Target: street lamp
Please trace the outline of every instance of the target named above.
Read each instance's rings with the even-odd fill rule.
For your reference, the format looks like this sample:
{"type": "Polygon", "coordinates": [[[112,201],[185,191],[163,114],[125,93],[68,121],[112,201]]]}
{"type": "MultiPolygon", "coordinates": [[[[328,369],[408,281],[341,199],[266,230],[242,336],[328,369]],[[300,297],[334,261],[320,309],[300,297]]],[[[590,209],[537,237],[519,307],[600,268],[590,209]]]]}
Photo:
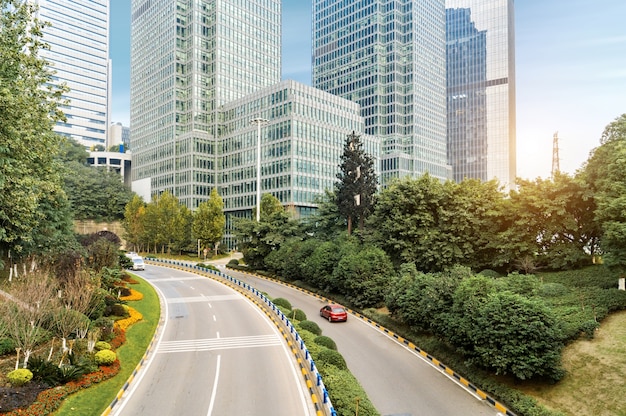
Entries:
{"type": "Polygon", "coordinates": [[[256,221],[259,222],[260,220],[261,183],[261,126],[263,124],[267,124],[268,120],[259,117],[249,121],[257,125],[257,181],[256,188],[257,192],[256,205],[256,221]]]}

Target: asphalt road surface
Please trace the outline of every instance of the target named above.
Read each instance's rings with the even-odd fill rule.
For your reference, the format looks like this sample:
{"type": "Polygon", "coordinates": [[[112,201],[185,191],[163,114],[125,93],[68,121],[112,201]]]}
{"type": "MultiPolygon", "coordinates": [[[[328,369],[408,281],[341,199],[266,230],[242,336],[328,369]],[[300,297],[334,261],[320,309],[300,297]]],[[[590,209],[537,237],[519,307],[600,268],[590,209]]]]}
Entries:
{"type": "Polygon", "coordinates": [[[315,411],[294,357],[288,349],[284,340],[274,325],[260,309],[233,289],[207,278],[181,271],[147,264],[146,271],[136,272],[156,288],[161,297],[163,322],[157,342],[144,365],[111,414],[127,416],[198,415],[206,416],[235,415],[314,415],[315,411]]]}
{"type": "Polygon", "coordinates": [[[361,320],[350,315],[346,323],[330,323],[319,315],[319,309],[325,304],[322,300],[281,284],[243,274],[229,269],[228,274],[247,283],[274,298],[283,297],[289,300],[294,308],[302,309],[310,320],[317,322],[322,329],[324,335],[331,337],[336,343],[339,351],[344,357],[350,370],[362,385],[373,404],[383,416],[479,416],[486,415],[495,416],[501,413],[443,373],[435,368],[418,354],[407,349],[361,320]]]}

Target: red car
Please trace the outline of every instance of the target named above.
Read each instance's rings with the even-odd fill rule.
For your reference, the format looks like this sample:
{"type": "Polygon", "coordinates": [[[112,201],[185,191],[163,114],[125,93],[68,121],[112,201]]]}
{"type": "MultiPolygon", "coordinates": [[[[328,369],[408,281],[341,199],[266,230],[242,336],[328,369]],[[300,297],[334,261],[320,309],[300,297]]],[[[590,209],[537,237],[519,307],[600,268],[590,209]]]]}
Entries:
{"type": "Polygon", "coordinates": [[[346,309],[342,306],[338,304],[329,304],[320,309],[320,316],[327,319],[331,322],[347,321],[347,317],[348,315],[346,309]]]}

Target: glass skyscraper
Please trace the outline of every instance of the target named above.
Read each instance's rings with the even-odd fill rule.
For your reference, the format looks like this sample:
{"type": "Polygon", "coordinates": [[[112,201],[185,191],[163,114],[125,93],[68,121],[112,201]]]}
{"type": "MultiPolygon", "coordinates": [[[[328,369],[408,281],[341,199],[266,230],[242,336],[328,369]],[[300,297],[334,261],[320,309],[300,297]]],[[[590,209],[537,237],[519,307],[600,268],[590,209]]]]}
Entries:
{"type": "Polygon", "coordinates": [[[252,120],[263,120],[260,130],[260,194],[270,193],[299,216],[306,217],[316,208],[316,198],[333,188],[347,136],[353,132],[360,135],[366,151],[377,161],[379,151],[378,141],[364,133],[365,125],[359,104],[291,80],[280,81],[281,57],[281,0],[232,0],[210,1],[184,0],[133,0],[131,7],[131,114],[133,169],[133,189],[145,197],[157,195],[168,189],[189,208],[194,209],[208,198],[215,187],[223,199],[227,222],[225,241],[232,247],[232,220],[238,217],[250,217],[257,204],[257,145],[259,130],[252,120]]]}
{"type": "Polygon", "coordinates": [[[384,187],[394,177],[416,176],[426,172],[441,179],[451,178],[451,169],[447,162],[446,143],[446,91],[445,0],[351,0],[313,0],[313,86],[360,104],[367,134],[377,137],[380,142],[381,182],[384,187]]]}
{"type": "Polygon", "coordinates": [[[110,90],[109,40],[109,0],[34,0],[39,6],[38,18],[52,24],[44,29],[43,40],[50,45],[50,50],[41,50],[40,54],[48,61],[55,72],[52,81],[60,83],[65,82],[71,90],[64,97],[70,100],[69,105],[60,107],[65,113],[67,121],[57,123],[53,131],[71,138],[88,147],[95,145],[105,145],[109,123],[108,110],[110,90]]]}
{"type": "Polygon", "coordinates": [[[448,159],[452,167],[454,180],[458,182],[466,178],[485,180],[498,179],[501,185],[511,189],[515,184],[516,172],[515,73],[514,44],[514,0],[446,0],[447,88],[448,159]]]}
{"type": "Polygon", "coordinates": [[[212,1],[182,0],[131,0],[131,120],[134,180],[150,178],[151,195],[169,190],[183,203],[193,210],[208,197],[210,189],[217,184],[217,152],[221,126],[218,112],[224,104],[280,81],[281,31],[281,0],[234,0],[212,1]]]}

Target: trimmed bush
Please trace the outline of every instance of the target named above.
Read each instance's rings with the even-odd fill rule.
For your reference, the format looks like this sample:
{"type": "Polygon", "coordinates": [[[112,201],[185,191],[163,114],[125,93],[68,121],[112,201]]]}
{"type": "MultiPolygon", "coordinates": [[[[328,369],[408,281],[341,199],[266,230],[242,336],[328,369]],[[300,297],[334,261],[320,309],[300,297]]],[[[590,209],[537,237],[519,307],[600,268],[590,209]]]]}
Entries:
{"type": "Polygon", "coordinates": [[[322,349],[318,354],[316,358],[316,362],[322,366],[330,365],[334,366],[339,369],[343,370],[347,370],[347,365],[342,355],[338,352],[334,350],[330,349],[322,349]]]}
{"type": "Polygon", "coordinates": [[[95,359],[97,364],[100,365],[111,365],[116,359],[116,353],[110,350],[101,350],[95,354],[95,359]]]}
{"type": "Polygon", "coordinates": [[[283,298],[276,298],[271,301],[275,304],[274,305],[283,307],[289,310],[293,309],[291,304],[287,299],[283,298]]]}
{"type": "Polygon", "coordinates": [[[366,393],[353,375],[348,371],[339,369],[331,365],[320,370],[325,385],[338,416],[354,416],[356,411],[356,402],[355,398],[359,397],[358,412],[358,416],[381,416],[370,401],[366,393]]]}
{"type": "Polygon", "coordinates": [[[289,314],[290,319],[296,320],[299,321],[303,321],[307,319],[305,312],[300,309],[293,309],[290,315],[289,314]]]}
{"type": "Polygon", "coordinates": [[[7,378],[12,386],[22,386],[28,383],[33,378],[33,374],[29,369],[20,368],[12,371],[7,374],[7,378]]]}
{"type": "Polygon", "coordinates": [[[229,260],[227,264],[230,265],[239,265],[239,260],[235,258],[234,258],[230,260],[229,260]]]}
{"type": "Polygon", "coordinates": [[[286,308],[282,306],[278,306],[278,308],[283,314],[289,318],[291,317],[292,313],[291,309],[286,308]]]}
{"type": "Polygon", "coordinates": [[[315,338],[314,341],[317,344],[325,347],[332,350],[337,350],[337,348],[336,344],[331,338],[326,336],[320,335],[315,338]]]}
{"type": "Polygon", "coordinates": [[[97,341],[94,347],[96,351],[107,350],[111,350],[111,346],[108,342],[102,341],[97,341]]]}
{"type": "Polygon", "coordinates": [[[300,322],[300,324],[299,324],[301,328],[310,332],[316,335],[321,335],[322,331],[318,324],[312,321],[306,320],[300,322]]]}

